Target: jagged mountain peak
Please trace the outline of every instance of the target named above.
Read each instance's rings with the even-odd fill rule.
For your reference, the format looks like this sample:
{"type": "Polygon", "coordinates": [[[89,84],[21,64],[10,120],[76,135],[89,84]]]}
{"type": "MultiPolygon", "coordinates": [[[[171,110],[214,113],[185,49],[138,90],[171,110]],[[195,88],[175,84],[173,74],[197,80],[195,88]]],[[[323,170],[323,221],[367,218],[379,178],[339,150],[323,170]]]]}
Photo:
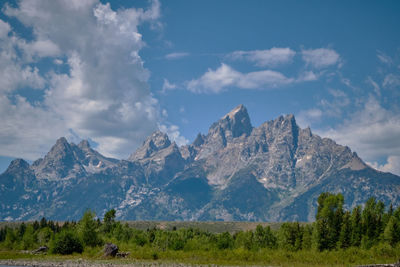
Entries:
{"type": "Polygon", "coordinates": [[[202,145],[203,144],[205,140],[204,141],[204,136],[200,133],[199,132],[192,144],[196,147],[198,147],[202,145]]]}
{"type": "Polygon", "coordinates": [[[29,163],[22,159],[18,158],[11,161],[10,165],[8,167],[5,172],[8,173],[12,173],[18,170],[24,169],[28,169],[30,167],[29,164],[29,163]]]}
{"type": "Polygon", "coordinates": [[[229,139],[239,137],[245,134],[246,136],[250,135],[253,128],[251,124],[249,115],[246,108],[241,104],[236,107],[224,116],[217,122],[213,123],[209,130],[209,137],[216,133],[221,136],[225,139],[229,139]]]}
{"type": "Polygon", "coordinates": [[[297,126],[298,128],[297,123],[295,117],[293,114],[287,114],[285,115],[281,115],[275,119],[273,121],[274,124],[278,126],[291,126],[289,127],[297,126]]]}
{"type": "Polygon", "coordinates": [[[224,116],[222,118],[228,117],[232,119],[234,119],[236,117],[241,117],[246,116],[244,117],[249,117],[248,114],[246,107],[242,104],[241,104],[237,106],[224,116]]]}
{"type": "Polygon", "coordinates": [[[155,149],[159,150],[167,147],[171,145],[171,142],[167,134],[158,130],[158,131],[153,132],[153,133],[146,141],[146,143],[148,143],[154,146],[155,149]]]}
{"type": "Polygon", "coordinates": [[[142,146],[135,151],[128,159],[129,161],[133,161],[142,159],[146,158],[159,151],[169,147],[170,145],[171,147],[171,142],[167,134],[158,130],[154,132],[144,141],[144,142],[142,146]]]}
{"type": "Polygon", "coordinates": [[[85,139],[86,140],[82,140],[77,146],[81,149],[86,151],[87,150],[91,149],[91,147],[89,141],[85,139]]]}
{"type": "Polygon", "coordinates": [[[47,153],[46,157],[56,156],[60,154],[58,153],[63,153],[63,154],[67,153],[71,151],[71,147],[70,144],[65,137],[60,137],[52,147],[48,153],[47,153]]]}

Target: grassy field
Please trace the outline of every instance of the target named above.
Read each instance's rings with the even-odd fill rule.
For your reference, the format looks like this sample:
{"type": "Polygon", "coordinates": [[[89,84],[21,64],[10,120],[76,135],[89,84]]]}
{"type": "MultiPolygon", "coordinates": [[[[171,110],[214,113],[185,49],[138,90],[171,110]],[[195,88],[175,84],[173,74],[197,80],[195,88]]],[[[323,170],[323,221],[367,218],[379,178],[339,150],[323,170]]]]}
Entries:
{"type": "Polygon", "coordinates": [[[66,256],[56,255],[33,255],[28,253],[12,251],[0,251],[0,259],[14,259],[34,261],[59,262],[64,262],[71,261],[75,262],[84,261],[90,263],[125,264],[152,263],[158,265],[164,263],[168,264],[175,263],[185,264],[189,266],[193,264],[206,264],[248,266],[252,265],[259,266],[353,266],[365,264],[380,263],[396,263],[400,256],[400,251],[394,249],[388,252],[387,248],[378,248],[366,251],[359,249],[354,249],[318,252],[312,251],[303,251],[291,252],[280,250],[270,250],[248,251],[241,249],[237,249],[226,251],[216,251],[211,253],[202,251],[160,251],[149,248],[141,247],[134,250],[129,249],[131,255],[125,259],[112,259],[102,257],[102,248],[95,248],[87,250],[82,254],[75,254],[66,256]],[[156,254],[157,259],[154,259],[156,254]]]}

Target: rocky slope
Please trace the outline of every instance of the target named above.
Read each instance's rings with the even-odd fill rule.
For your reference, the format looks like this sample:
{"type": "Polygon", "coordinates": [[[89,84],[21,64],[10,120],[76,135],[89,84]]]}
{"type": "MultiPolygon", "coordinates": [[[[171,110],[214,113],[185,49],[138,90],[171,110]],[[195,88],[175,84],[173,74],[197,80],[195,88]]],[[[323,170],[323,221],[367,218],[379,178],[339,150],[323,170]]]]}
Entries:
{"type": "Polygon", "coordinates": [[[363,203],[372,196],[395,205],[400,205],[400,177],[372,169],[347,147],[339,145],[332,140],[313,134],[309,128],[303,129],[299,128],[293,115],[280,116],[257,127],[252,126],[246,108],[241,104],[211,126],[206,135],[199,134],[192,144],[181,147],[170,141],[167,135],[158,131],[149,136],[142,146],[126,160],[118,160],[105,157],[90,147],[86,140],[77,145],[70,143],[64,138],[60,138],[45,157],[30,165],[22,159],[14,160],[0,178],[0,220],[19,220],[38,219],[43,216],[57,220],[78,219],[87,208],[94,210],[101,217],[107,209],[116,208],[118,219],[135,220],[240,220],[253,221],[314,220],[317,196],[324,191],[344,194],[347,208],[363,203]]]}

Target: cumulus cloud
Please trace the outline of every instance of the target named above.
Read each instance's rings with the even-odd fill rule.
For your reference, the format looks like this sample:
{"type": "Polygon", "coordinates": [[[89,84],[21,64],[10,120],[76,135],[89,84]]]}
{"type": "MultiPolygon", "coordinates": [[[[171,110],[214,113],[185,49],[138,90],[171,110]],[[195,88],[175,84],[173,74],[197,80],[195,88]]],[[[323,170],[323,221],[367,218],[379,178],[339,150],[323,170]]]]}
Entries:
{"type": "Polygon", "coordinates": [[[363,108],[352,114],[340,125],[334,129],[330,129],[318,132],[323,136],[329,137],[335,140],[340,144],[347,145],[357,152],[365,161],[373,162],[377,158],[389,155],[400,156],[400,116],[398,113],[385,109],[374,97],[370,97],[364,104],[363,108]]]}
{"type": "Polygon", "coordinates": [[[390,172],[392,173],[400,176],[400,156],[388,156],[387,159],[386,163],[382,164],[378,164],[377,162],[368,162],[369,165],[374,168],[384,172],[390,172]]]}
{"type": "Polygon", "coordinates": [[[1,155],[18,158],[22,156],[27,159],[33,160],[41,156],[41,152],[48,151],[50,143],[54,142],[56,137],[65,136],[70,138],[68,130],[63,123],[62,119],[53,113],[49,112],[46,108],[34,106],[28,102],[25,98],[17,96],[14,104],[6,95],[0,95],[0,112],[2,119],[0,126],[0,147],[1,155]]]}
{"type": "Polygon", "coordinates": [[[98,145],[99,151],[109,156],[126,157],[142,142],[143,138],[157,127],[159,112],[157,100],[152,97],[148,86],[149,72],[144,67],[139,52],[144,45],[138,26],[146,21],[157,26],[160,13],[160,2],[152,1],[149,9],[121,9],[117,11],[112,10],[109,4],[103,4],[96,0],[53,1],[37,0],[21,0],[16,7],[5,6],[4,13],[17,19],[33,31],[33,40],[29,42],[17,37],[7,23],[0,21],[0,78],[1,108],[11,112],[1,112],[2,118],[0,129],[2,143],[0,149],[2,155],[22,156],[28,159],[34,159],[47,151],[52,142],[62,135],[67,136],[72,132],[83,138],[92,138],[98,145]],[[17,96],[18,101],[13,104],[5,93],[23,86],[27,86],[45,89],[43,103],[32,105],[27,100],[17,96]],[[42,77],[34,63],[45,57],[52,57],[55,64],[64,63],[58,58],[66,58],[65,64],[70,68],[67,73],[51,72],[42,77]],[[17,47],[22,51],[22,56],[16,53],[17,47]],[[25,147],[17,144],[30,144],[25,147]]]}
{"type": "Polygon", "coordinates": [[[170,53],[166,55],[165,56],[166,59],[171,60],[178,59],[189,56],[189,53],[185,52],[173,52],[175,53],[170,53]]]}
{"type": "MultiPolygon", "coordinates": [[[[26,60],[19,57],[19,49],[25,42],[12,34],[10,25],[0,19],[0,94],[9,93],[21,87],[29,86],[34,89],[43,89],[45,85],[45,81],[39,74],[38,68],[30,66],[26,60]]],[[[21,53],[26,54],[23,49],[21,53]]]]}
{"type": "Polygon", "coordinates": [[[289,48],[279,48],[273,47],[273,48],[266,50],[241,51],[236,51],[228,55],[228,58],[235,60],[245,60],[251,62],[260,67],[264,67],[268,66],[271,67],[289,63],[291,62],[296,53],[296,52],[289,48]]]}
{"type": "Polygon", "coordinates": [[[226,64],[222,63],[220,67],[215,70],[210,69],[204,74],[200,78],[189,81],[187,85],[188,90],[197,93],[219,93],[227,89],[227,87],[237,87],[243,89],[253,89],[274,88],[295,82],[295,79],[287,77],[280,72],[269,70],[258,71],[246,73],[242,73],[234,69],[226,64]]]}
{"type": "Polygon", "coordinates": [[[321,48],[317,48],[319,49],[315,49],[303,50],[301,51],[302,57],[306,64],[316,68],[323,68],[339,64],[340,62],[340,57],[338,53],[334,50],[333,49],[321,48]]]}

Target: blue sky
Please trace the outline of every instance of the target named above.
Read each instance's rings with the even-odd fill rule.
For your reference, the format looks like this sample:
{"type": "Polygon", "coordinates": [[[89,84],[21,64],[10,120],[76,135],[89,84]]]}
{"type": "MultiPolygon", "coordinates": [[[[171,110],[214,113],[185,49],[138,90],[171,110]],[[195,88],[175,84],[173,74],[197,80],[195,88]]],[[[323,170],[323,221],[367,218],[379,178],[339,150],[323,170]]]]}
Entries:
{"type": "Polygon", "coordinates": [[[331,138],[355,151],[368,163],[378,169],[400,174],[400,33],[400,3],[396,1],[170,1],[106,1],[90,0],[62,1],[24,0],[1,2],[0,27],[0,171],[4,170],[12,158],[20,157],[31,161],[43,156],[61,135],[74,143],[87,138],[103,154],[119,158],[127,158],[153,130],[161,129],[179,144],[191,143],[198,132],[207,133],[209,125],[239,104],[247,106],[254,127],[283,114],[294,113],[300,127],[310,126],[314,133],[331,138]]]}

